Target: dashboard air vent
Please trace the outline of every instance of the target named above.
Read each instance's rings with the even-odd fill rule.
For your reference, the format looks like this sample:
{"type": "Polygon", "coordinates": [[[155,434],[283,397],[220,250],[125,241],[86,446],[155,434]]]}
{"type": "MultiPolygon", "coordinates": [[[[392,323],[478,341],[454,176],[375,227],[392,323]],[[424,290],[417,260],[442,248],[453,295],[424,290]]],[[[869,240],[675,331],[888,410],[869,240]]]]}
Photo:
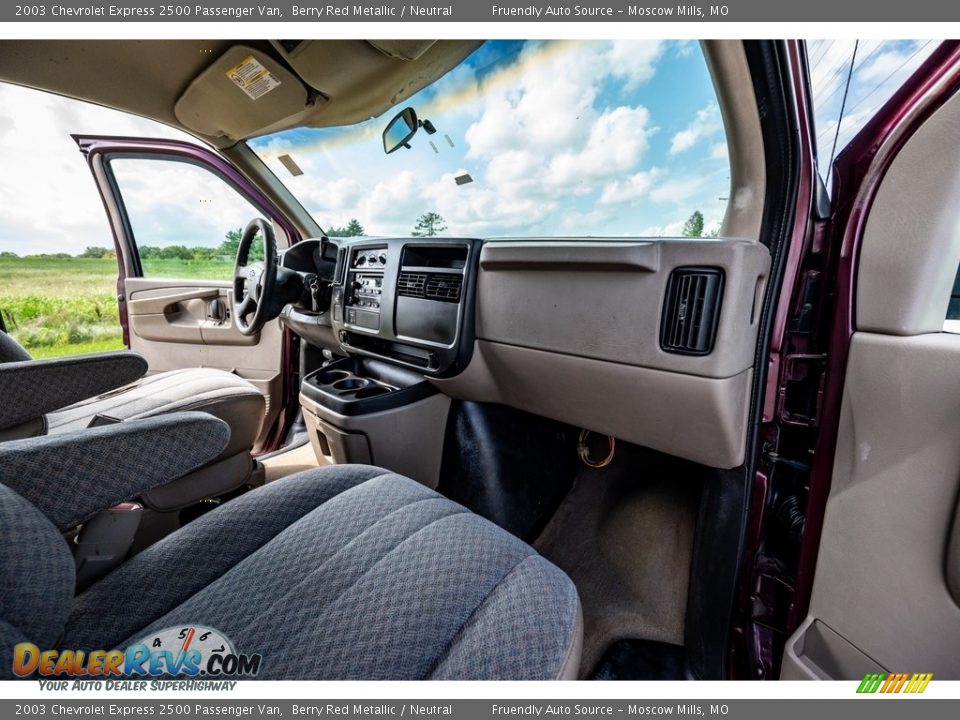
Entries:
{"type": "Polygon", "coordinates": [[[400,272],[398,280],[397,291],[399,296],[421,298],[425,298],[425,289],[427,281],[427,276],[425,273],[411,272],[400,272]]]}
{"type": "Polygon", "coordinates": [[[428,277],[425,289],[425,297],[429,299],[448,302],[459,302],[460,298],[463,279],[462,275],[456,274],[435,274],[428,277]]]}
{"type": "Polygon", "coordinates": [[[668,281],[665,302],[661,321],[660,338],[661,348],[666,352],[689,355],[707,355],[713,350],[722,300],[724,273],[718,268],[685,267],[674,270],[668,281]]]}

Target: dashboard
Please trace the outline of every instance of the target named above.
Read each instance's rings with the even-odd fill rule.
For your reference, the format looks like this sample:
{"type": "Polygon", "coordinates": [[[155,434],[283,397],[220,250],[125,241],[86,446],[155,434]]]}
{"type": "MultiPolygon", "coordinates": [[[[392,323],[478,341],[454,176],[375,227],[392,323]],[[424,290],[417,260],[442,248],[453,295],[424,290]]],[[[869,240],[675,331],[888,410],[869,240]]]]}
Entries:
{"type": "Polygon", "coordinates": [[[346,353],[381,359],[412,368],[428,376],[440,377],[458,372],[468,365],[473,345],[473,297],[481,241],[472,239],[364,238],[336,238],[325,244],[313,239],[297,244],[283,255],[281,266],[302,273],[314,273],[329,286],[329,310],[322,312],[311,311],[309,297],[287,307],[281,316],[295,331],[316,344],[329,346],[333,343],[346,353]]]}
{"type": "Polygon", "coordinates": [[[287,305],[281,319],[311,344],[359,359],[371,358],[412,369],[450,398],[500,404],[612,436],[712,467],[731,468],[743,462],[759,319],[770,267],[770,252],[758,242],[743,239],[547,238],[488,240],[433,238],[363,238],[302,241],[284,255],[281,266],[319,277],[325,294],[320,304],[309,297],[287,305]]]}

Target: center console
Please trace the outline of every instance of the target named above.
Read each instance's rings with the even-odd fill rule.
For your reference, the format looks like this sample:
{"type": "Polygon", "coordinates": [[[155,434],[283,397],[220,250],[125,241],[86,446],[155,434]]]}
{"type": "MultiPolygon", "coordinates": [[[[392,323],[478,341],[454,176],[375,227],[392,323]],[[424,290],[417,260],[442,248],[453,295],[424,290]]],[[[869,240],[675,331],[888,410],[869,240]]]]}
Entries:
{"type": "Polygon", "coordinates": [[[472,300],[479,241],[467,240],[424,241],[407,238],[345,243],[341,248],[336,280],[332,292],[332,323],[339,342],[346,351],[404,365],[427,375],[441,376],[454,373],[466,366],[472,346],[473,305],[472,300]],[[469,342],[459,342],[465,334],[469,335],[469,342]]]}
{"type": "Polygon", "coordinates": [[[360,463],[380,465],[434,487],[438,481],[450,398],[438,392],[427,376],[443,377],[457,372],[468,364],[473,344],[473,293],[480,242],[472,240],[365,239],[357,240],[341,239],[331,298],[331,323],[338,342],[349,357],[328,364],[302,378],[300,399],[313,448],[319,459],[333,463],[360,463]]]}

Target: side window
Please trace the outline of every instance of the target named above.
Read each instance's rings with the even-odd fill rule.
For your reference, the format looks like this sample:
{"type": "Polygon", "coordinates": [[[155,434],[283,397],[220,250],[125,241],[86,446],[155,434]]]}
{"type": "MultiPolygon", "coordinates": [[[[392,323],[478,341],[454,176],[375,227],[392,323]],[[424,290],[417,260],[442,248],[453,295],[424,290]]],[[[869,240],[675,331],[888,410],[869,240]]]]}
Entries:
{"type": "MultiPolygon", "coordinates": [[[[115,157],[110,160],[110,165],[125,207],[127,216],[145,276],[210,280],[227,280],[231,278],[238,242],[243,229],[250,220],[263,214],[224,180],[206,168],[189,162],[163,158],[137,157],[115,157]]],[[[262,243],[258,240],[254,246],[251,259],[262,259],[262,243]]]]}
{"type": "Polygon", "coordinates": [[[939,45],[935,40],[895,40],[850,39],[846,40],[811,40],[806,43],[817,137],[818,165],[822,179],[829,182],[832,161],[877,111],[918,68],[939,45]]]}

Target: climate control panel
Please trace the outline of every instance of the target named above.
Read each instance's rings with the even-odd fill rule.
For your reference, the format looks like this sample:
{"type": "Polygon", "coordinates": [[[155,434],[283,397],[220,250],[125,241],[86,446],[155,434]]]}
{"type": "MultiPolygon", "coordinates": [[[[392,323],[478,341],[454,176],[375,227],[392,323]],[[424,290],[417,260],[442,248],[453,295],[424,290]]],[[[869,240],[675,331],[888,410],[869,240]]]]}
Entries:
{"type": "Polygon", "coordinates": [[[377,249],[373,250],[367,250],[359,251],[353,256],[352,266],[354,269],[375,268],[381,269],[385,267],[387,263],[388,257],[386,249],[377,249]]]}

